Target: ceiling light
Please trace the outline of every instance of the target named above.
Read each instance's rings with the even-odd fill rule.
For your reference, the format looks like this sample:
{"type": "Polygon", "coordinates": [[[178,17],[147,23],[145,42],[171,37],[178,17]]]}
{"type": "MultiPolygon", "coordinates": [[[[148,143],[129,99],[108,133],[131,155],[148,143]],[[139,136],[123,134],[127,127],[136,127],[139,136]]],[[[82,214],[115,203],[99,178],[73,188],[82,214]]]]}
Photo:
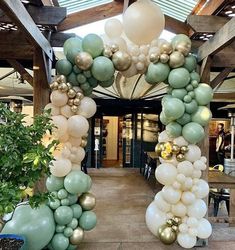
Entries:
{"type": "Polygon", "coordinates": [[[230,10],[228,11],[226,11],[225,14],[231,14],[233,12],[230,10]]]}
{"type": "Polygon", "coordinates": [[[235,17],[235,13],[231,14],[227,15],[230,17],[235,17]]]}
{"type": "Polygon", "coordinates": [[[235,5],[234,5],[230,8],[235,9],[235,5]]]}
{"type": "Polygon", "coordinates": [[[209,37],[207,38],[214,36],[211,34],[209,34],[205,37],[209,37]]]}

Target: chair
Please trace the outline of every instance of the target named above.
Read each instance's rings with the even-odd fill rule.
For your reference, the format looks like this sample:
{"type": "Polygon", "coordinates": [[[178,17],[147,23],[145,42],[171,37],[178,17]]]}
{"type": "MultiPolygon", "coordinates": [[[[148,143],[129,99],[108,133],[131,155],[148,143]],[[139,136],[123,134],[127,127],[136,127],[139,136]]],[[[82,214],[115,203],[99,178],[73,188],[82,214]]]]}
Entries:
{"type": "Polygon", "coordinates": [[[87,151],[83,160],[81,163],[81,169],[84,173],[88,174],[87,167],[88,153],[88,151],[87,151]]]}

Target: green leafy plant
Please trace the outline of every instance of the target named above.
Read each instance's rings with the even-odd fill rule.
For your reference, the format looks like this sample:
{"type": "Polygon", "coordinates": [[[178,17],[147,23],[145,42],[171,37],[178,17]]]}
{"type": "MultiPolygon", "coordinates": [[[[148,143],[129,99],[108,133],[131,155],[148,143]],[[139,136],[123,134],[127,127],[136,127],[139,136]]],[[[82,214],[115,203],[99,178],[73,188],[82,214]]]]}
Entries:
{"type": "MultiPolygon", "coordinates": [[[[21,200],[24,195],[24,191],[29,187],[34,187],[37,182],[44,176],[49,174],[49,164],[53,157],[52,153],[57,144],[57,141],[51,141],[46,147],[42,141],[43,136],[48,132],[52,130],[52,125],[50,122],[50,112],[46,112],[41,115],[35,116],[33,125],[27,126],[23,120],[25,116],[24,114],[16,113],[11,111],[4,105],[0,103],[0,191],[0,215],[13,211],[15,207],[21,200]]],[[[34,207],[37,206],[48,198],[49,194],[47,193],[38,193],[32,195],[29,199],[30,205],[34,207]]]]}

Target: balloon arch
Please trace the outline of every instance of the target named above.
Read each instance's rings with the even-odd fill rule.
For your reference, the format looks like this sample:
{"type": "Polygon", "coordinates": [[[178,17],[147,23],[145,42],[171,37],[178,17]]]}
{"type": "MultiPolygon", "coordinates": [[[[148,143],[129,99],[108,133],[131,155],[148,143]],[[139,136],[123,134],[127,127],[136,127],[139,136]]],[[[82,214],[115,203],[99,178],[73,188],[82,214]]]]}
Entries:
{"type": "Polygon", "coordinates": [[[81,171],[81,162],[85,156],[86,139],[89,127],[88,119],[96,113],[96,103],[89,97],[93,89],[99,85],[105,88],[111,86],[115,80],[115,70],[127,78],[140,74],[144,74],[146,82],[154,86],[164,82],[168,87],[167,93],[162,99],[162,111],[160,115],[161,122],[166,126],[164,131],[160,133],[156,149],[161,163],[157,168],[155,174],[157,180],[164,186],[148,207],[146,213],[146,223],[149,230],[165,244],[171,244],[176,241],[184,248],[190,248],[194,247],[198,238],[206,239],[212,234],[212,228],[207,219],[203,218],[207,211],[207,206],[203,199],[208,195],[209,189],[208,183],[201,179],[202,171],[206,170],[207,158],[201,155],[201,151],[197,144],[206,136],[203,127],[207,125],[212,115],[206,105],[211,101],[213,96],[211,87],[204,83],[200,83],[200,77],[196,70],[197,66],[196,59],[190,52],[191,48],[191,41],[185,34],[176,35],[170,43],[162,39],[157,39],[164,28],[164,16],[158,6],[149,0],[140,0],[129,6],[123,15],[123,23],[114,18],[105,22],[105,34],[102,38],[95,34],[89,34],[82,39],[78,37],[68,39],[64,45],[64,52],[66,59],[59,60],[56,65],[57,75],[50,86],[52,90],[50,98],[51,102],[45,108],[51,110],[53,122],[57,128],[52,134],[60,140],[60,147],[55,153],[55,159],[51,166],[51,175],[46,182],[47,190],[53,193],[55,199],[49,203],[49,207],[53,210],[55,223],[55,232],[49,244],[49,249],[59,250],[70,249],[75,249],[83,239],[84,231],[93,229],[96,224],[96,214],[91,211],[95,205],[95,198],[89,191],[91,184],[91,178],[81,171]]]}

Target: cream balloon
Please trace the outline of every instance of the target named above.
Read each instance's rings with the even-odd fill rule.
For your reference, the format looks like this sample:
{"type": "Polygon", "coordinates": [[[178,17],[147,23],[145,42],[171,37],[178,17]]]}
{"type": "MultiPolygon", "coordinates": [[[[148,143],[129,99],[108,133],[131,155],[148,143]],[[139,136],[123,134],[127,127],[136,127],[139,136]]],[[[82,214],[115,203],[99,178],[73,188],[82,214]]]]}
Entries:
{"type": "Polygon", "coordinates": [[[191,162],[187,161],[182,161],[184,162],[180,162],[177,166],[177,170],[179,174],[180,173],[187,177],[188,177],[192,176],[193,170],[193,166],[191,162]]]}
{"type": "Polygon", "coordinates": [[[177,240],[180,246],[187,249],[192,248],[196,245],[197,240],[196,236],[192,236],[187,233],[179,233],[177,237],[177,240]]]}
{"type": "Polygon", "coordinates": [[[178,137],[173,140],[173,143],[181,147],[182,146],[187,146],[189,143],[185,140],[183,136],[180,136],[178,137]]]}
{"type": "Polygon", "coordinates": [[[196,198],[195,194],[189,191],[186,191],[182,193],[181,200],[183,203],[183,204],[188,205],[190,205],[194,203],[196,199],[196,198]]]}
{"type": "Polygon", "coordinates": [[[54,129],[53,127],[53,132],[52,132],[55,137],[58,138],[64,136],[67,132],[68,127],[68,123],[67,119],[63,116],[61,115],[57,115],[59,116],[52,116],[51,120],[52,124],[56,127],[54,129]]]}
{"type": "Polygon", "coordinates": [[[86,155],[84,148],[80,147],[78,147],[77,150],[76,155],[77,159],[76,162],[82,162],[82,161],[85,157],[85,153],[86,155]]]}
{"type": "Polygon", "coordinates": [[[61,153],[61,157],[64,158],[68,159],[70,157],[71,153],[70,149],[69,148],[65,146],[62,150],[61,153]]]}
{"type": "Polygon", "coordinates": [[[171,141],[174,139],[168,135],[166,131],[166,130],[162,131],[158,136],[158,142],[166,142],[171,141]]]}
{"type": "Polygon", "coordinates": [[[122,33],[123,27],[122,28],[122,24],[117,18],[114,18],[107,20],[105,23],[104,27],[106,35],[110,38],[113,38],[120,37],[122,33]]]}
{"type": "Polygon", "coordinates": [[[158,182],[164,185],[171,185],[176,179],[177,174],[177,170],[175,166],[171,164],[167,163],[162,163],[164,164],[161,164],[157,167],[155,172],[155,176],[158,182]]]}
{"type": "Polygon", "coordinates": [[[179,181],[175,181],[172,183],[172,187],[176,189],[180,189],[181,187],[181,183],[177,182],[179,181]]]}
{"type": "Polygon", "coordinates": [[[61,114],[67,118],[68,118],[74,115],[74,113],[72,111],[70,106],[66,104],[66,105],[61,107],[60,110],[61,114]]]}
{"type": "Polygon", "coordinates": [[[63,177],[67,175],[71,170],[72,169],[72,165],[70,161],[71,160],[65,159],[58,159],[53,161],[52,162],[52,163],[50,167],[50,170],[51,174],[57,177],[63,177]]]}
{"type": "Polygon", "coordinates": [[[191,177],[186,177],[184,184],[182,186],[182,190],[185,191],[190,190],[193,186],[193,181],[191,177]]]}
{"type": "Polygon", "coordinates": [[[193,217],[189,217],[187,221],[187,225],[192,228],[198,227],[199,222],[197,218],[193,217]]]}
{"type": "Polygon", "coordinates": [[[66,133],[59,137],[60,142],[63,143],[67,142],[69,138],[69,136],[67,132],[66,133]]]}
{"type": "Polygon", "coordinates": [[[207,158],[205,156],[201,156],[200,160],[204,162],[206,165],[207,161],[207,158]]]}
{"type": "Polygon", "coordinates": [[[200,219],[198,224],[197,231],[198,232],[197,236],[202,239],[207,239],[212,233],[212,227],[209,221],[203,218],[201,219],[200,219]]]}
{"type": "Polygon", "coordinates": [[[155,203],[158,208],[159,209],[163,212],[167,212],[166,213],[170,211],[171,207],[171,205],[164,200],[162,196],[162,192],[161,191],[157,193],[154,198],[155,203]]]}
{"type": "Polygon", "coordinates": [[[78,137],[76,137],[70,136],[68,140],[71,144],[72,146],[79,147],[81,144],[82,138],[78,137]]]}
{"type": "Polygon", "coordinates": [[[159,157],[159,161],[162,163],[169,163],[173,165],[177,166],[178,162],[175,155],[173,155],[173,157],[169,160],[164,160],[163,158],[159,157]]]}
{"type": "Polygon", "coordinates": [[[197,182],[196,187],[196,189],[194,193],[195,194],[197,198],[201,199],[206,197],[209,193],[209,186],[207,182],[201,179],[197,182]]]}
{"type": "Polygon", "coordinates": [[[200,178],[202,174],[201,170],[195,170],[197,169],[193,170],[192,177],[193,178],[198,178],[199,179],[200,178]]]}
{"type": "Polygon", "coordinates": [[[198,170],[202,170],[202,171],[206,170],[206,166],[207,167],[205,163],[203,163],[205,162],[201,160],[201,159],[196,161],[195,160],[194,164],[193,164],[195,169],[198,170]]]}
{"type": "Polygon", "coordinates": [[[121,37],[116,37],[118,38],[111,39],[110,43],[111,45],[114,44],[118,45],[120,51],[126,52],[127,50],[127,45],[125,40],[121,37]]]}
{"type": "Polygon", "coordinates": [[[68,131],[69,135],[75,137],[79,137],[79,138],[86,135],[88,131],[89,127],[89,123],[88,123],[87,119],[80,115],[74,115],[68,119],[68,131]]]}
{"type": "Polygon", "coordinates": [[[179,183],[184,184],[186,179],[185,175],[181,173],[177,175],[176,179],[179,183]]]}
{"type": "Polygon", "coordinates": [[[151,232],[153,235],[158,236],[158,228],[164,224],[165,224],[167,218],[166,217],[166,213],[163,212],[158,209],[155,201],[153,201],[148,207],[146,211],[145,220],[146,220],[146,224],[148,228],[151,232]]]}
{"type": "Polygon", "coordinates": [[[49,113],[53,116],[61,115],[60,114],[60,108],[59,107],[52,104],[53,103],[48,103],[44,108],[44,110],[50,110],[51,113],[49,113]]]}
{"type": "Polygon", "coordinates": [[[67,93],[62,93],[61,91],[57,90],[54,91],[53,90],[50,96],[51,103],[55,106],[59,107],[63,106],[67,104],[68,98],[67,93]]]}
{"type": "Polygon", "coordinates": [[[196,199],[194,203],[189,206],[188,207],[188,213],[187,211],[188,216],[198,218],[196,219],[200,219],[204,217],[207,211],[207,206],[205,202],[201,199],[196,199]]]}
{"type": "Polygon", "coordinates": [[[72,170],[77,170],[81,171],[81,164],[78,163],[74,164],[73,162],[72,166],[72,170]]]}
{"type": "Polygon", "coordinates": [[[171,212],[175,215],[173,216],[183,217],[185,216],[187,212],[187,208],[186,207],[183,203],[179,201],[177,204],[173,205],[172,204],[171,212]]]}
{"type": "Polygon", "coordinates": [[[166,202],[167,202],[173,205],[173,204],[177,204],[179,201],[181,197],[181,193],[182,194],[180,190],[176,190],[171,186],[164,186],[162,190],[162,196],[166,202]]]}
{"type": "Polygon", "coordinates": [[[149,0],[139,0],[128,7],[125,12],[123,16],[123,26],[126,36],[133,42],[138,45],[147,44],[151,42],[154,38],[158,37],[163,30],[165,23],[164,16],[157,4],[153,3],[149,0]]]}
{"type": "Polygon", "coordinates": [[[89,118],[93,116],[96,112],[97,108],[97,106],[95,102],[92,98],[88,97],[84,97],[81,101],[77,114],[80,115],[84,116],[85,118],[89,118]]]}
{"type": "Polygon", "coordinates": [[[179,232],[182,233],[187,233],[188,231],[188,225],[184,223],[183,223],[179,225],[179,232]]]}
{"type": "Polygon", "coordinates": [[[195,228],[189,228],[188,233],[190,236],[196,237],[198,233],[197,229],[195,228]]]}
{"type": "Polygon", "coordinates": [[[189,145],[188,146],[188,151],[189,152],[185,153],[185,159],[191,162],[195,162],[195,161],[200,159],[201,157],[201,152],[200,148],[196,145],[191,144],[189,145]]]}

